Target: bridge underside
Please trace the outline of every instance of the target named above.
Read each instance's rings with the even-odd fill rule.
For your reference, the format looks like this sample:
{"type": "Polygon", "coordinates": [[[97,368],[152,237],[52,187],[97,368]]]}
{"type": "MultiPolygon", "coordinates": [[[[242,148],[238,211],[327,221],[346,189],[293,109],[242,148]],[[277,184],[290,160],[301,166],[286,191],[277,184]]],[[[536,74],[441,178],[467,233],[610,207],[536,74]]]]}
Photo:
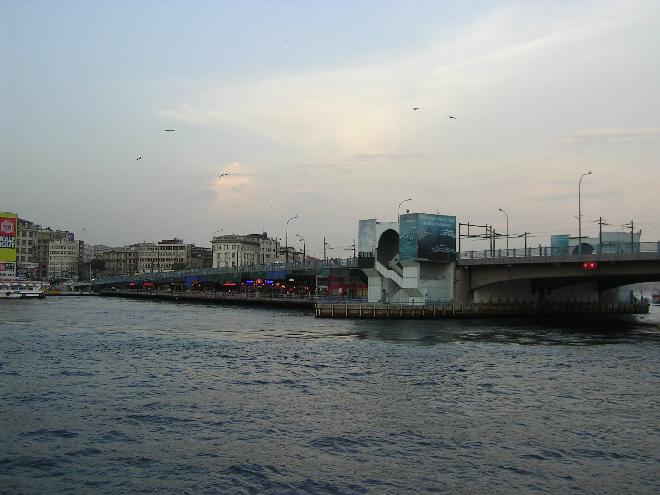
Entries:
{"type": "Polygon", "coordinates": [[[460,266],[456,270],[457,302],[491,302],[496,301],[541,302],[584,302],[617,303],[621,301],[619,287],[642,282],[660,281],[660,260],[602,264],[595,270],[585,270],[580,263],[534,265],[460,266]]]}

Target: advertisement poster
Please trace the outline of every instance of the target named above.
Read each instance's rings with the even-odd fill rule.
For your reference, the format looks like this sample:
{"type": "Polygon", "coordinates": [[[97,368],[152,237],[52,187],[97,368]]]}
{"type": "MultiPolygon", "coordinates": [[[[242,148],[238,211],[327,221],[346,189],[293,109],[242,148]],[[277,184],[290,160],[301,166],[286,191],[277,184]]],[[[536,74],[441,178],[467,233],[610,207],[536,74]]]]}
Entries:
{"type": "Polygon", "coordinates": [[[415,213],[401,215],[400,222],[400,260],[453,261],[456,256],[456,217],[452,216],[432,214],[415,213]]]}
{"type": "Polygon", "coordinates": [[[0,278],[13,278],[16,274],[16,247],[17,225],[17,214],[0,212],[0,278]]]}

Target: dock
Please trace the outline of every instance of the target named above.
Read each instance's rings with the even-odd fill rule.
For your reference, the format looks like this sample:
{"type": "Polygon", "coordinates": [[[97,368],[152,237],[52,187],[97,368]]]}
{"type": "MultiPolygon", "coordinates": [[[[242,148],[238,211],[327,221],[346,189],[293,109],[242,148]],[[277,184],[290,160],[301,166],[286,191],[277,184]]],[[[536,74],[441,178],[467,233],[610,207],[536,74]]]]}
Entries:
{"type": "Polygon", "coordinates": [[[649,310],[649,303],[618,304],[598,303],[570,303],[477,303],[457,305],[449,304],[426,305],[394,304],[327,304],[319,303],[315,305],[315,317],[320,318],[386,319],[436,319],[453,318],[519,316],[565,315],[606,314],[646,314],[649,310]]]}
{"type": "Polygon", "coordinates": [[[324,302],[313,296],[309,297],[292,295],[267,296],[263,294],[212,292],[173,292],[141,290],[125,290],[121,291],[101,291],[101,296],[137,299],[246,306],[256,306],[282,308],[297,308],[303,310],[313,310],[316,318],[378,319],[436,319],[486,317],[498,317],[562,315],[617,314],[645,314],[649,312],[649,303],[584,303],[572,302],[534,303],[506,302],[476,303],[455,305],[450,303],[442,304],[395,304],[343,302],[324,302]]]}

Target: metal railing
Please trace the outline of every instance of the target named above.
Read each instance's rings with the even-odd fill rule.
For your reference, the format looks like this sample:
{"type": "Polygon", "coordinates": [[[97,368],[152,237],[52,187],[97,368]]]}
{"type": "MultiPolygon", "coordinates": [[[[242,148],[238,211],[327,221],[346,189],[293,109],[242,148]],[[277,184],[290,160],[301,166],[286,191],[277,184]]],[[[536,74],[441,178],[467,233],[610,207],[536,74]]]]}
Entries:
{"type": "Polygon", "coordinates": [[[577,247],[559,247],[543,246],[514,249],[478,250],[463,251],[459,253],[459,263],[542,262],[594,260],[628,260],[660,258],[660,240],[652,242],[614,242],[592,245],[583,244],[581,251],[577,247]]]}
{"type": "Polygon", "coordinates": [[[302,292],[283,293],[279,292],[272,292],[267,289],[260,291],[247,290],[227,291],[194,290],[178,291],[164,290],[155,288],[157,289],[139,289],[105,290],[100,293],[109,295],[144,294],[156,296],[162,295],[175,297],[180,296],[187,297],[205,297],[211,299],[258,300],[293,301],[305,301],[318,303],[337,304],[358,304],[367,302],[367,298],[363,297],[331,295],[302,292]]]}

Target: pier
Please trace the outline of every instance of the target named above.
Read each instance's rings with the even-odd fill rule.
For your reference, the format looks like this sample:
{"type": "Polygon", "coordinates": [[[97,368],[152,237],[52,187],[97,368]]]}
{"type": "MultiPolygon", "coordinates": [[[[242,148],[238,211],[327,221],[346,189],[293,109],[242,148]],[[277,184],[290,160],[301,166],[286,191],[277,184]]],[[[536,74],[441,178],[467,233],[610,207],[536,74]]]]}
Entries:
{"type": "Polygon", "coordinates": [[[455,318],[512,316],[575,315],[604,314],[646,314],[649,310],[649,303],[618,304],[614,303],[568,303],[483,303],[463,304],[456,306],[452,304],[428,305],[402,304],[329,304],[319,303],[315,305],[315,317],[320,318],[388,319],[436,319],[455,318]]]}
{"type": "Polygon", "coordinates": [[[444,304],[386,304],[345,301],[335,301],[329,302],[312,295],[302,296],[293,294],[272,296],[259,293],[240,292],[236,293],[195,291],[191,292],[178,292],[132,290],[104,291],[99,295],[110,297],[119,297],[143,300],[152,300],[247,306],[256,306],[280,308],[295,308],[313,311],[316,318],[383,319],[436,319],[482,317],[516,316],[575,315],[610,314],[645,314],[649,312],[649,303],[548,302],[544,303],[506,302],[476,303],[455,305],[450,303],[444,304]]]}

